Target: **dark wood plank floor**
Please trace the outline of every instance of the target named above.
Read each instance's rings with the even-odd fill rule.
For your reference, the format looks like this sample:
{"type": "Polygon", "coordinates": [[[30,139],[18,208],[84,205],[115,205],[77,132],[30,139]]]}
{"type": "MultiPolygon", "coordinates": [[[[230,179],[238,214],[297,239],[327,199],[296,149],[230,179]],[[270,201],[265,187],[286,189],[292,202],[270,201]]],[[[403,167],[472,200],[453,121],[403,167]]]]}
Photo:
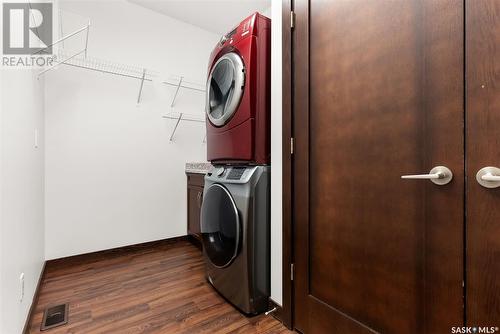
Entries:
{"type": "Polygon", "coordinates": [[[151,247],[136,247],[48,263],[46,269],[46,273],[40,288],[40,295],[29,326],[30,333],[39,333],[44,308],[49,304],[69,302],[69,324],[49,330],[42,333],[201,333],[291,333],[279,322],[270,316],[245,317],[218,295],[205,280],[203,261],[200,250],[187,241],[179,241],[175,243],[161,243],[151,247]]]}

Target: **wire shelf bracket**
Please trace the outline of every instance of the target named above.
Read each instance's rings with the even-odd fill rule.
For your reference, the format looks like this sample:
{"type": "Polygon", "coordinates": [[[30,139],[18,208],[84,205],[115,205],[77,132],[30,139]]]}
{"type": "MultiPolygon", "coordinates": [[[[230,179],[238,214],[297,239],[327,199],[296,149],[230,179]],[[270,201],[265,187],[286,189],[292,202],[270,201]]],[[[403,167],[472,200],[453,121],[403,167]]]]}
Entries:
{"type": "Polygon", "coordinates": [[[143,69],[141,80],[138,96],[137,100],[137,104],[139,104],[140,103],[143,89],[143,87],[146,75],[146,69],[143,69]]]}
{"type": "Polygon", "coordinates": [[[172,142],[176,131],[182,118],[183,113],[180,113],[174,128],[171,134],[169,141],[172,142]]]}
{"type": "Polygon", "coordinates": [[[85,53],[84,57],[87,58],[88,43],[89,39],[90,22],[89,20],[87,27],[87,30],[85,44],[85,53]]]}
{"type": "Polygon", "coordinates": [[[178,84],[174,95],[171,103],[171,108],[174,107],[175,102],[178,94],[179,92],[180,87],[181,89],[182,80],[183,82],[183,77],[181,76],[178,84]]]}

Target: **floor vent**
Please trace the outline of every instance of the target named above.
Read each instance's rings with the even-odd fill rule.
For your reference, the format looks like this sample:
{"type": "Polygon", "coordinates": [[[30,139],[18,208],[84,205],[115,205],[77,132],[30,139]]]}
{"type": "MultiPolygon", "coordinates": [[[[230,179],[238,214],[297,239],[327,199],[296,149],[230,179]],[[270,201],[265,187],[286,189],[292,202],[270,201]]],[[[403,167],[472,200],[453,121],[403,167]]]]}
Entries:
{"type": "Polygon", "coordinates": [[[69,304],[65,303],[67,304],[62,304],[54,306],[49,307],[45,309],[43,318],[41,326],[41,331],[47,330],[56,327],[67,324],[68,320],[68,316],[69,304]]]}

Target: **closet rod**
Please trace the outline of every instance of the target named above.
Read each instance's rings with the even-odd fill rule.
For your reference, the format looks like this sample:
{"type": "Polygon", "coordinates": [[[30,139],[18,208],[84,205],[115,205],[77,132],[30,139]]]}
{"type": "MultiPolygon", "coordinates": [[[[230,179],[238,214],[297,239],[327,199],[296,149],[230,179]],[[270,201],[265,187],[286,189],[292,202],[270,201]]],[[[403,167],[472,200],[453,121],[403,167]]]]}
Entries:
{"type": "MultiPolygon", "coordinates": [[[[180,121],[196,122],[197,123],[205,123],[205,120],[197,119],[182,118],[182,115],[180,121]]],[[[174,116],[163,115],[162,118],[169,119],[179,120],[179,116],[176,117],[174,116]]]]}
{"type": "MultiPolygon", "coordinates": [[[[119,73],[111,71],[99,69],[94,68],[85,66],[68,63],[64,63],[64,65],[66,65],[81,68],[90,70],[103,73],[111,74],[124,77],[132,78],[136,79],[141,80],[143,79],[142,76],[137,76],[126,74],[119,73]]],[[[193,90],[201,92],[205,92],[205,90],[197,88],[181,85],[180,87],[185,88],[183,89],[193,90]]],[[[168,85],[177,87],[179,85],[178,84],[165,81],[162,81],[163,84],[167,84],[168,85]]],[[[145,81],[147,81],[152,82],[153,80],[148,78],[144,78],[144,82],[145,81]]]]}

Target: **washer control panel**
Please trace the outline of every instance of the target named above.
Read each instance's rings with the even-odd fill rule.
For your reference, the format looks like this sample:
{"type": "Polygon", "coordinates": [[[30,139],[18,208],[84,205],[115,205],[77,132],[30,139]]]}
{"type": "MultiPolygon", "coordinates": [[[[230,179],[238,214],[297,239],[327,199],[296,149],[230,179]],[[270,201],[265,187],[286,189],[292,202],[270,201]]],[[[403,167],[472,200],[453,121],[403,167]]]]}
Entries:
{"type": "Polygon", "coordinates": [[[225,181],[232,183],[243,183],[248,182],[252,174],[256,168],[256,166],[213,166],[206,175],[206,178],[211,180],[220,182],[225,181]]]}
{"type": "Polygon", "coordinates": [[[228,180],[240,180],[246,169],[245,167],[233,167],[228,174],[227,177],[228,180]]]}

